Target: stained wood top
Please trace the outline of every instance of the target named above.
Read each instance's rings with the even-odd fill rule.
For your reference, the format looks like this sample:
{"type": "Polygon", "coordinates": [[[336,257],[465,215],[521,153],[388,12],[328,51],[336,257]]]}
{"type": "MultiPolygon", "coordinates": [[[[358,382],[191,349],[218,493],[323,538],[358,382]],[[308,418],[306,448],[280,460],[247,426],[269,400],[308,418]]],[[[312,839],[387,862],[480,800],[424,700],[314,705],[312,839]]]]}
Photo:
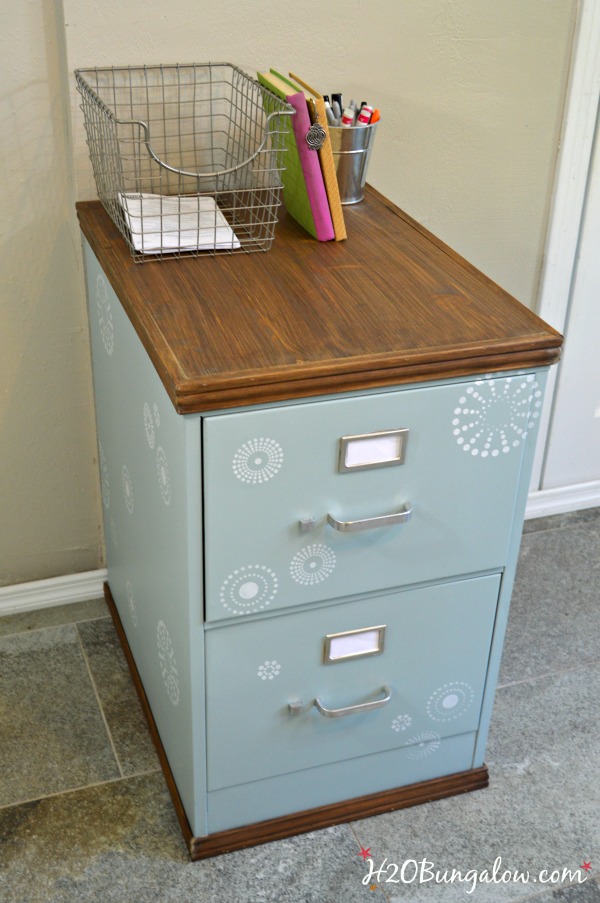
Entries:
{"type": "Polygon", "coordinates": [[[344,210],[349,238],[343,242],[316,242],[282,211],[273,245],[267,253],[221,255],[135,264],[120,234],[98,201],[77,204],[81,227],[154,364],[178,412],[187,413],[456,376],[552,364],[558,359],[563,338],[552,328],[373,189],[368,187],[364,202],[344,210]]]}

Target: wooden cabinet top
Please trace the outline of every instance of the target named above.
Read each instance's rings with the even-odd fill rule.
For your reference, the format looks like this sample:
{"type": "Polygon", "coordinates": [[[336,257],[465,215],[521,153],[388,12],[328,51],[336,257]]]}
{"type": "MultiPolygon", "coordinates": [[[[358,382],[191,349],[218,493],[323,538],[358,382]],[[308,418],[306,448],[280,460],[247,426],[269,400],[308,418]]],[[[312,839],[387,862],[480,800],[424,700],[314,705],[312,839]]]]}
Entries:
{"type": "Polygon", "coordinates": [[[236,253],[135,264],[120,234],[98,201],[78,203],[77,210],[83,231],[154,364],[178,412],[188,413],[428,380],[550,364],[558,360],[562,336],[372,188],[367,188],[364,202],[346,210],[347,241],[321,243],[312,239],[282,210],[273,245],[267,253],[236,253]]]}

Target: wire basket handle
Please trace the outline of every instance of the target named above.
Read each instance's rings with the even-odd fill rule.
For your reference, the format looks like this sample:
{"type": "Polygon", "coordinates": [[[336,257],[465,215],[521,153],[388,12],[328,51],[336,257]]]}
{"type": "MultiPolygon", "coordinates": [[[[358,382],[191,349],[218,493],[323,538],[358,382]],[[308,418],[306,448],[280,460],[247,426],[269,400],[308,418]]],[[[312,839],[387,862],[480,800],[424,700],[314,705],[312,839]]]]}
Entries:
{"type": "Polygon", "coordinates": [[[270,131],[269,127],[272,120],[280,116],[293,116],[296,112],[292,107],[288,110],[276,111],[267,115],[264,137],[254,153],[235,166],[213,172],[201,173],[188,171],[174,167],[162,160],[154,151],[150,142],[150,130],[148,124],[142,120],[122,120],[116,119],[107,107],[103,105],[111,121],[118,125],[131,125],[140,127],[144,134],[144,143],[151,158],[160,166],[166,170],[180,176],[191,177],[196,179],[221,177],[235,172],[245,167],[259,156],[265,145],[270,131]]]}

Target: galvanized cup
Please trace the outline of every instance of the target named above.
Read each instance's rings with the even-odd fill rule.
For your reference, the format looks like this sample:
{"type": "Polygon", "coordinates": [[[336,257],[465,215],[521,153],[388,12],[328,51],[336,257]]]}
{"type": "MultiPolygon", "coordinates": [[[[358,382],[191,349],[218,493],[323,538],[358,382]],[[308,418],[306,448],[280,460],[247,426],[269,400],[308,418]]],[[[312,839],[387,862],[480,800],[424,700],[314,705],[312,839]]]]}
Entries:
{"type": "Polygon", "coordinates": [[[360,202],[363,198],[369,160],[373,146],[378,123],[361,127],[329,127],[329,133],[342,205],[350,205],[360,202]]]}

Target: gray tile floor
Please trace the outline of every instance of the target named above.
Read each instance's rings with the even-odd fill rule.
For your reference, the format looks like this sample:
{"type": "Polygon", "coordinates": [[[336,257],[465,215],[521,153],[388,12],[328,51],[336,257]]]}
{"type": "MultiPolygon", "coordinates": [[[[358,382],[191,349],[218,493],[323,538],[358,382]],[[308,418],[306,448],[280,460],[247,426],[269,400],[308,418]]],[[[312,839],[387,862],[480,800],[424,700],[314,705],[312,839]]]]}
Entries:
{"type": "Polygon", "coordinates": [[[456,900],[600,903],[600,508],[526,523],[487,757],[491,778],[489,789],[190,864],[117,639],[102,601],[69,605],[0,619],[0,898],[3,903],[66,903],[73,901],[196,903],[350,903],[367,900],[452,903],[456,900]],[[529,872],[529,880],[508,881],[506,872],[529,872]],[[361,848],[371,850],[373,875],[359,853],[361,848]],[[492,876],[496,860],[496,881],[474,881],[484,869],[492,876]],[[452,869],[460,871],[463,880],[450,881],[452,869]]]}

